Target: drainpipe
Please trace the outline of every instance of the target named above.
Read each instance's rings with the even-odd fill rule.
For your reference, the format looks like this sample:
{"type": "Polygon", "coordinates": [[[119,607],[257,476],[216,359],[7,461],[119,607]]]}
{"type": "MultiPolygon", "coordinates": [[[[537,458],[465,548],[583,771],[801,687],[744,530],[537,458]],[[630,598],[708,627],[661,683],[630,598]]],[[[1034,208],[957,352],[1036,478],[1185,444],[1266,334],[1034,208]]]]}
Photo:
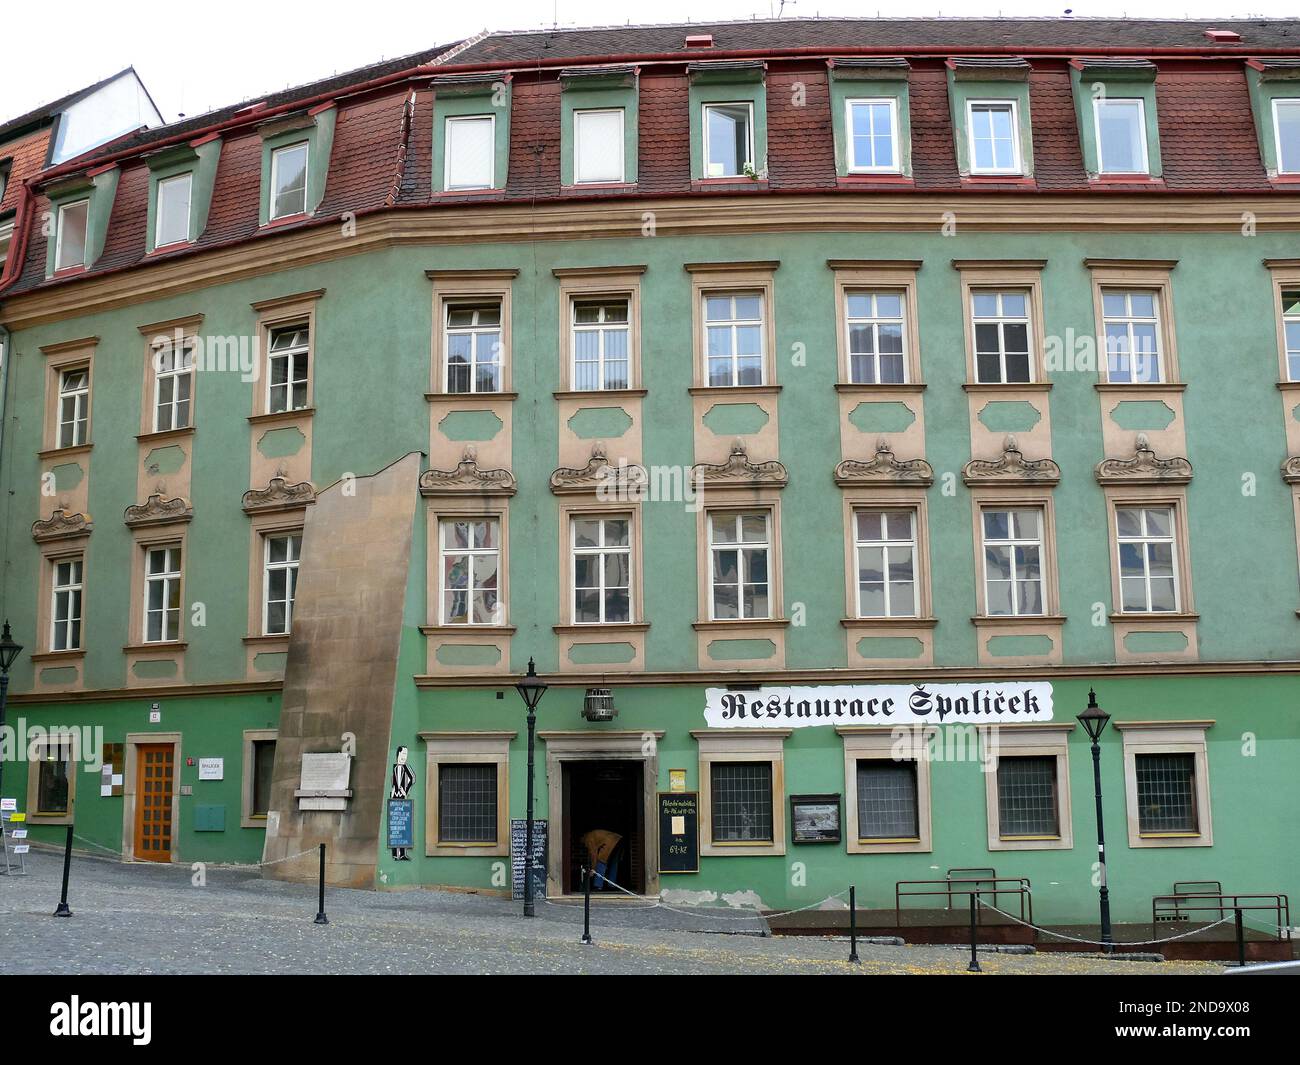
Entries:
{"type": "Polygon", "coordinates": [[[11,350],[11,335],[5,326],[0,325],[0,471],[3,471],[3,452],[4,430],[7,414],[7,398],[11,350]]]}

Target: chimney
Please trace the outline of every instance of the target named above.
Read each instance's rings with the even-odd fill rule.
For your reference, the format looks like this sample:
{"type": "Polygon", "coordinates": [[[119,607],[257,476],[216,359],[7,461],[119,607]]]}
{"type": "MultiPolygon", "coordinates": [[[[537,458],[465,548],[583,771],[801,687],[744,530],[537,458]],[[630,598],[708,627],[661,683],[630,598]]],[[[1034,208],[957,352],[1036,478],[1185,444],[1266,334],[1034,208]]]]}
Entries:
{"type": "Polygon", "coordinates": [[[688,35],[685,39],[685,46],[687,49],[698,48],[707,48],[712,47],[714,42],[712,34],[701,34],[697,35],[688,35]]]}
{"type": "Polygon", "coordinates": [[[1226,44],[1241,43],[1242,39],[1241,34],[1234,30],[1208,29],[1204,31],[1204,36],[1212,42],[1218,44],[1226,44]]]}

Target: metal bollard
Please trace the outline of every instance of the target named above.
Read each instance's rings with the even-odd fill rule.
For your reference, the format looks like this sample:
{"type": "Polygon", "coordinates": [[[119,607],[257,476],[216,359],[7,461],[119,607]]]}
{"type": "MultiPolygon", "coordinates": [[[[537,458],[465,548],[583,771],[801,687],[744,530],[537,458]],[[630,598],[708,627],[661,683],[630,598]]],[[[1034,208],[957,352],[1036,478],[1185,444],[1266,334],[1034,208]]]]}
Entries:
{"type": "Polygon", "coordinates": [[[73,837],[73,825],[67,825],[62,881],[61,899],[53,915],[57,917],[71,917],[72,913],[68,904],[68,893],[70,866],[73,837]]]}
{"type": "Polygon", "coordinates": [[[592,946],[593,940],[590,931],[591,871],[582,866],[582,875],[584,891],[584,928],[581,943],[592,946]]]}
{"type": "Polygon", "coordinates": [[[1242,908],[1238,907],[1234,911],[1234,917],[1235,929],[1238,952],[1239,967],[1245,967],[1246,963],[1246,958],[1244,932],[1243,913],[1242,908]]]}
{"type": "Polygon", "coordinates": [[[982,972],[977,956],[977,900],[975,892],[971,891],[969,895],[970,903],[970,942],[971,956],[967,972],[982,972]]]}
{"type": "Polygon", "coordinates": [[[316,925],[324,925],[329,923],[325,910],[325,878],[326,846],[322,842],[319,846],[319,903],[318,912],[314,920],[316,925]]]}
{"type": "Polygon", "coordinates": [[[848,962],[853,963],[860,963],[857,948],[856,899],[856,886],[850,886],[850,941],[851,947],[848,962]]]}

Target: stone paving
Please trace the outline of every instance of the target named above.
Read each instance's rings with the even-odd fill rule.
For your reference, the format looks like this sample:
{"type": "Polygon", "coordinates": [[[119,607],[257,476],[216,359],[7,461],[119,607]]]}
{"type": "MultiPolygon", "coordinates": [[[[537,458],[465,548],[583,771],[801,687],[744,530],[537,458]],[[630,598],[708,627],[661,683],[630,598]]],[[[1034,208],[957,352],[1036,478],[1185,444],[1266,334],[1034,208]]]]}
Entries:
{"type": "MultiPolygon", "coordinates": [[[[690,914],[603,899],[593,904],[593,946],[581,945],[582,905],[538,903],[536,920],[523,919],[520,904],[496,897],[428,890],[391,893],[327,889],[328,927],[313,924],[317,903],[315,886],[263,880],[256,868],[208,866],[205,887],[191,885],[191,868],[74,857],[69,896],[72,918],[51,917],[59,896],[61,855],[33,852],[27,877],[0,877],[0,974],[316,973],[617,974],[965,974],[969,955],[952,947],[860,945],[861,965],[848,964],[845,940],[765,936],[763,921],[731,910],[690,914]]],[[[1053,954],[1023,956],[983,954],[980,963],[988,974],[1192,975],[1222,972],[1218,964],[1127,962],[1053,954]]]]}

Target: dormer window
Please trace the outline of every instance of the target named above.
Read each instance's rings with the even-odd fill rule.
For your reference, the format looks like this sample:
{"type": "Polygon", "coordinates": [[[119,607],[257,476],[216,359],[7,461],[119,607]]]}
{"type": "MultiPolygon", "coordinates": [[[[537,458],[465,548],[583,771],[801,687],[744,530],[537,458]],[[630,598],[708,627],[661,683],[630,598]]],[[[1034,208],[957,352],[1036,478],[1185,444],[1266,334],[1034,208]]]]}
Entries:
{"type": "Polygon", "coordinates": [[[189,237],[191,202],[192,174],[186,173],[159,181],[157,187],[156,217],[154,246],[158,248],[187,241],[189,237]]]}
{"type": "Polygon", "coordinates": [[[270,216],[272,220],[306,213],[306,199],[308,156],[308,143],[303,141],[273,151],[271,158],[271,207],[270,216]]]}
{"type": "Polygon", "coordinates": [[[1144,102],[1141,98],[1129,99],[1098,98],[1093,100],[1095,131],[1098,148],[1100,173],[1113,174],[1146,174],[1149,169],[1146,140],[1144,102]]]}
{"type": "Polygon", "coordinates": [[[1019,175],[1022,171],[1019,146],[1019,128],[1016,102],[1012,100],[968,101],[968,126],[971,173],[989,175],[1019,175]]]}
{"type": "Polygon", "coordinates": [[[705,176],[709,178],[742,176],[748,167],[752,172],[754,168],[752,105],[748,103],[704,104],[704,128],[705,176]]]}
{"type": "Polygon", "coordinates": [[[62,205],[59,209],[58,214],[55,259],[55,269],[58,271],[85,265],[85,260],[89,199],[84,199],[62,205]]]}
{"type": "Polygon", "coordinates": [[[1300,98],[1273,100],[1274,119],[1274,128],[1278,166],[1278,172],[1284,174],[1300,174],[1300,98]]]}

